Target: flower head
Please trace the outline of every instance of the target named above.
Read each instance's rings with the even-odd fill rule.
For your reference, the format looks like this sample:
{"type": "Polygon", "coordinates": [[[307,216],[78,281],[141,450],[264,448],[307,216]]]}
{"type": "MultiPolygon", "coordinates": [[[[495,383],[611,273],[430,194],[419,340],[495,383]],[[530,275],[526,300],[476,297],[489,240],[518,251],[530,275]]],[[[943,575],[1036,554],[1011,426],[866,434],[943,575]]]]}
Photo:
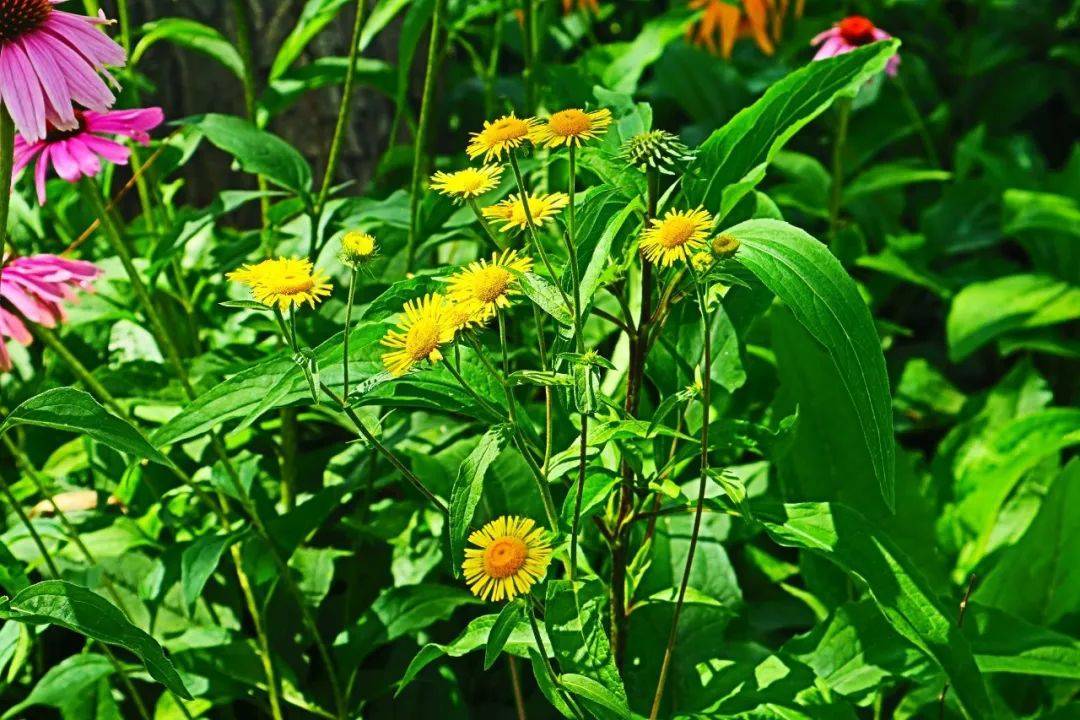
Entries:
{"type": "Polygon", "coordinates": [[[491,122],[485,121],[483,129],[479,132],[473,133],[466,151],[470,158],[475,158],[483,154],[485,162],[489,161],[493,158],[500,159],[502,155],[522,145],[526,140],[537,123],[533,118],[518,118],[512,113],[491,122]]]}
{"type": "Polygon", "coordinates": [[[66,319],[65,303],[75,301],[78,291],[92,291],[93,282],[101,273],[93,263],[44,254],[5,260],[0,272],[0,371],[8,371],[11,366],[4,342],[5,336],[25,345],[30,345],[32,336],[22,319],[50,328],[66,319]]]}
{"type": "Polygon", "coordinates": [[[254,265],[244,265],[241,269],[227,274],[228,278],[251,288],[254,300],[270,307],[276,306],[283,310],[306,303],[313,307],[325,297],[330,295],[332,287],[322,270],[313,269],[312,263],[307,259],[295,258],[275,258],[262,261],[254,265]]]}
{"type": "Polygon", "coordinates": [[[64,0],[4,0],[0,9],[0,100],[10,113],[19,132],[31,143],[44,139],[48,131],[47,123],[60,130],[72,131],[78,129],[77,106],[102,113],[114,104],[115,97],[100,75],[107,66],[123,66],[126,55],[121,47],[98,30],[97,26],[108,24],[104,17],[92,18],[57,10],[53,7],[64,0]]]}
{"type": "Polygon", "coordinates": [[[462,300],[460,301],[451,301],[446,308],[446,321],[453,329],[456,334],[465,330],[482,326],[493,317],[493,313],[489,313],[478,300],[462,300]]]}
{"type": "Polygon", "coordinates": [[[349,230],[342,237],[339,258],[343,264],[354,269],[372,260],[378,252],[378,245],[376,239],[369,233],[358,230],[349,230]]]}
{"type": "Polygon", "coordinates": [[[599,137],[610,125],[612,121],[610,110],[604,109],[588,112],[580,109],[572,108],[557,112],[539,123],[530,134],[530,139],[535,145],[551,148],[562,146],[579,146],[589,140],[599,137]]]}
{"type": "Polygon", "coordinates": [[[503,515],[469,536],[469,540],[476,548],[467,548],[462,566],[466,582],[475,595],[483,599],[496,601],[511,600],[518,595],[528,593],[533,585],[544,577],[550,564],[552,552],[547,531],[537,527],[532,519],[503,515]]]}
{"type": "Polygon", "coordinates": [[[703,10],[699,21],[688,29],[687,36],[691,42],[725,58],[730,58],[736,39],[752,36],[760,50],[767,55],[772,55],[776,49],[774,43],[778,38],[786,3],[782,3],[781,11],[775,7],[774,0],[742,0],[742,8],[723,0],[689,0],[690,9],[703,10]],[[772,36],[769,29],[770,21],[772,25],[772,36]]]}
{"type": "Polygon", "coordinates": [[[517,275],[531,271],[533,264],[532,258],[517,255],[517,250],[505,250],[501,254],[497,252],[493,254],[490,262],[484,259],[471,263],[464,269],[450,277],[448,296],[456,302],[473,309],[473,320],[481,322],[493,316],[498,309],[511,306],[510,296],[519,293],[517,275]]]}
{"type": "MultiPolygon", "coordinates": [[[[816,61],[843,54],[865,45],[892,38],[890,34],[878,28],[868,19],[861,16],[853,15],[845,18],[832,27],[813,38],[811,45],[820,47],[812,59],[816,61]]],[[[898,72],[900,57],[894,54],[888,61],[885,72],[893,77],[898,72]]]]}
{"type": "Polygon", "coordinates": [[[501,166],[485,165],[479,168],[468,168],[451,173],[437,172],[431,178],[432,188],[458,202],[475,198],[489,192],[498,186],[503,170],[501,166]]]}
{"type": "Polygon", "coordinates": [[[710,248],[713,255],[719,258],[729,258],[734,256],[737,252],[741,245],[741,241],[735,236],[727,234],[722,234],[715,237],[711,243],[710,248]]]}
{"type": "MultiPolygon", "coordinates": [[[[501,228],[504,232],[513,229],[525,229],[528,224],[525,208],[520,195],[515,194],[495,205],[483,209],[483,216],[490,219],[504,222],[501,228]]],[[[559,211],[569,203],[569,197],[564,193],[553,193],[544,195],[529,194],[528,199],[528,208],[534,225],[538,227],[554,217],[559,211]]]]}
{"type": "Polygon", "coordinates": [[[644,232],[639,243],[640,250],[646,260],[667,267],[678,261],[689,260],[695,252],[705,249],[705,240],[712,225],[712,217],[706,210],[699,208],[691,211],[670,211],[661,219],[653,219],[650,226],[644,232]]]}
{"type": "Polygon", "coordinates": [[[694,158],[694,153],[674,135],[661,129],[636,134],[624,143],[620,157],[643,170],[651,168],[663,174],[674,175],[677,167],[681,164],[689,162],[694,158]]]}
{"type": "Polygon", "coordinates": [[[444,296],[438,293],[424,296],[421,300],[407,301],[403,308],[404,317],[398,322],[398,330],[389,330],[380,343],[392,350],[383,354],[382,359],[387,370],[396,377],[404,375],[418,363],[426,359],[433,363],[443,359],[439,347],[453,341],[455,330],[448,316],[449,304],[444,296]]]}
{"type": "Polygon", "coordinates": [[[146,145],[150,138],[148,132],[162,123],[164,118],[161,108],[152,108],[98,112],[76,110],[76,125],[74,129],[60,130],[51,125],[45,138],[30,142],[21,134],[16,136],[14,152],[14,172],[19,172],[37,158],[35,182],[39,204],[45,205],[46,200],[45,180],[50,161],[60,178],[73,183],[84,177],[95,177],[101,172],[101,159],[117,164],[127,164],[131,152],[130,148],[108,137],[126,137],[146,145]]]}

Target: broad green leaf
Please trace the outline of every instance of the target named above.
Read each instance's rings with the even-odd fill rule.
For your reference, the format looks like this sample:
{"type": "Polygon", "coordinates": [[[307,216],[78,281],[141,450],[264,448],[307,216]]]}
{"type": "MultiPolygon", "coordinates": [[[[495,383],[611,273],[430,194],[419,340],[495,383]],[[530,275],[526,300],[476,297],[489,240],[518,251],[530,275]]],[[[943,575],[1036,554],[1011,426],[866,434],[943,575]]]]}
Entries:
{"type": "Polygon", "coordinates": [[[379,0],[370,12],[364,23],[359,41],[359,49],[362,51],[367,48],[373,39],[404,9],[409,5],[410,0],[379,0]]]}
{"type": "Polygon", "coordinates": [[[111,414],[90,395],[74,388],[62,387],[44,392],[29,399],[18,406],[0,423],[0,434],[22,424],[76,433],[89,437],[118,451],[137,458],[150,460],[171,467],[171,461],[152,445],[128,422],[111,414]]]}
{"type": "Polygon", "coordinates": [[[957,463],[955,493],[958,499],[955,516],[976,538],[963,550],[959,564],[962,569],[972,569],[992,548],[992,537],[998,515],[1020,480],[1029,472],[1064,449],[1080,443],[1080,409],[1066,408],[1051,408],[1040,412],[1013,420],[988,436],[979,453],[967,456],[957,463]]]}
{"type": "Polygon", "coordinates": [[[514,630],[524,621],[522,617],[522,606],[517,602],[511,601],[504,605],[490,631],[485,649],[484,669],[488,671],[498,658],[514,630]]]}
{"type": "Polygon", "coordinates": [[[837,97],[853,95],[869,79],[883,70],[889,58],[895,54],[899,45],[897,41],[876,43],[830,59],[809,63],[771,86],[757,102],[740,112],[723,127],[715,131],[701,147],[684,180],[684,194],[690,206],[703,206],[721,218],[764,177],[767,164],[795,133],[827,109],[837,97]]]}
{"type": "Polygon", "coordinates": [[[29,624],[41,623],[58,625],[104,643],[121,646],[138,656],[151,676],[183,699],[192,698],[172,664],[165,656],[161,647],[151,636],[131,623],[120,610],[100,596],[84,587],[63,581],[49,580],[32,585],[15,595],[4,608],[4,615],[10,619],[29,624]]]}
{"type": "Polygon", "coordinates": [[[8,709],[1,717],[5,720],[16,717],[27,708],[37,705],[61,708],[70,702],[72,698],[89,691],[101,680],[110,676],[115,671],[112,663],[103,655],[87,653],[71,656],[52,667],[42,676],[28,696],[24,700],[8,709]]]}
{"type": "Polygon", "coordinates": [[[455,576],[457,576],[475,510],[483,494],[484,477],[489,467],[506,445],[510,435],[507,426],[499,425],[491,428],[481,437],[479,442],[460,467],[451,492],[449,524],[450,528],[451,562],[455,576]]]}
{"type": "Polygon", "coordinates": [[[600,717],[630,718],[631,714],[625,698],[614,693],[601,683],[589,677],[573,673],[567,673],[560,676],[559,683],[562,687],[586,701],[587,705],[600,717]]]}
{"type": "Polygon", "coordinates": [[[946,324],[950,360],[960,362],[984,345],[1012,331],[1049,326],[1080,319],[1080,288],[1046,275],[1012,275],[989,281],[969,284],[954,296],[946,324]]]}
{"type": "Polygon", "coordinates": [[[557,687],[549,669],[540,653],[535,649],[529,647],[529,656],[535,680],[542,694],[548,701],[563,717],[572,719],[580,717],[580,713],[572,711],[557,687]]]}
{"type": "Polygon", "coordinates": [[[523,273],[518,280],[523,293],[533,302],[563,325],[568,327],[573,325],[573,316],[572,311],[566,304],[556,285],[546,278],[532,273],[523,273]]]}
{"type": "Polygon", "coordinates": [[[661,56],[666,45],[672,41],[681,38],[686,31],[687,13],[681,9],[676,12],[669,12],[646,22],[644,26],[631,43],[626,44],[612,59],[604,71],[602,85],[611,90],[622,93],[634,93],[643,72],[661,56]]]}
{"type": "MultiPolygon", "coordinates": [[[[785,504],[781,511],[764,525],[771,537],[781,545],[807,549],[826,558],[865,584],[882,613],[897,632],[933,659],[945,673],[966,716],[971,720],[993,717],[988,695],[968,642],[953,619],[956,610],[946,610],[919,571],[908,558],[898,551],[890,540],[853,510],[843,505],[826,503],[785,504]]],[[[757,510],[758,519],[769,517],[769,513],[757,510]]]]}
{"type": "Polygon", "coordinates": [[[1075,197],[1016,189],[1009,189],[1003,195],[1003,232],[1017,237],[1030,255],[1034,266],[1041,271],[1075,284],[1080,283],[1080,202],[1075,197]]]}
{"type": "Polygon", "coordinates": [[[965,634],[969,637],[980,668],[984,673],[1005,673],[1074,679],[1080,679],[1080,641],[1070,636],[1044,628],[997,609],[970,602],[965,617],[965,634]]]}
{"type": "MultiPolygon", "coordinates": [[[[396,694],[400,694],[405,687],[411,683],[424,668],[441,657],[461,657],[473,651],[486,647],[493,628],[498,618],[497,614],[489,614],[477,618],[471,621],[463,632],[448,644],[429,643],[423,647],[411,661],[397,687],[396,694]]],[[[518,657],[528,657],[529,651],[535,651],[537,646],[527,622],[522,622],[515,627],[504,646],[504,651],[518,657]]],[[[547,649],[551,644],[542,635],[547,649]]]]}
{"type": "Polygon", "coordinates": [[[866,448],[870,465],[866,472],[875,478],[887,505],[892,508],[895,499],[894,478],[895,451],[890,390],[884,358],[872,317],[854,282],[827,248],[805,232],[786,223],[774,220],[750,220],[725,231],[742,242],[736,258],[760,279],[788,308],[802,327],[820,343],[837,371],[838,379],[858,423],[860,434],[857,440],[866,448]]]}
{"type": "Polygon", "coordinates": [[[15,595],[30,584],[23,563],[15,557],[4,542],[0,542],[0,589],[11,595],[15,595]]]}
{"type": "Polygon", "coordinates": [[[1075,562],[1080,555],[1080,459],[1074,459],[1054,481],[1031,525],[1019,541],[1005,549],[996,565],[976,592],[975,597],[979,602],[1004,610],[1034,624],[1051,627],[1065,617],[1080,611],[1080,563],[1075,562]]]}
{"type": "Polygon", "coordinates": [[[143,35],[133,50],[130,63],[133,67],[153,45],[162,40],[202,53],[216,60],[241,80],[245,77],[244,63],[235,46],[217,30],[202,23],[187,18],[169,17],[145,23],[142,27],[143,35]]]}
{"type": "Polygon", "coordinates": [[[215,535],[208,534],[198,538],[181,553],[181,585],[184,602],[190,607],[200,595],[206,583],[216,569],[223,553],[239,537],[235,534],[215,535]]]}
{"type": "Polygon", "coordinates": [[[898,188],[913,184],[931,182],[945,182],[952,177],[950,172],[902,164],[886,164],[874,165],[849,182],[843,189],[843,195],[845,202],[861,198],[879,192],[898,188]]]}
{"type": "Polygon", "coordinates": [[[573,583],[567,580],[552,580],[548,582],[544,621],[560,671],[584,675],[604,687],[609,695],[617,700],[618,712],[605,711],[600,717],[629,717],[626,693],[619,673],[615,665],[603,619],[607,610],[608,598],[604,584],[597,579],[573,583]]]}
{"type": "Polygon", "coordinates": [[[233,116],[217,114],[208,114],[190,119],[186,123],[206,137],[213,145],[235,157],[243,171],[263,176],[271,182],[303,196],[310,191],[312,183],[311,167],[300,153],[291,145],[277,136],[257,128],[246,120],[233,116]]]}

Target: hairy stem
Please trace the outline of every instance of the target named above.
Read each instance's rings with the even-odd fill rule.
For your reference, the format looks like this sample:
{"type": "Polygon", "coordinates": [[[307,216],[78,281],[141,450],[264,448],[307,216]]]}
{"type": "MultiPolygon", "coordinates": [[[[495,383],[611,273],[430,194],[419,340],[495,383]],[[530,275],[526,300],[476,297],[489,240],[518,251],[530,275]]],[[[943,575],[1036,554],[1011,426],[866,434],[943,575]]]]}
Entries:
{"type": "Polygon", "coordinates": [[[328,156],[326,168],[316,205],[316,215],[322,210],[328,197],[341,156],[345,132],[351,113],[351,104],[356,72],[356,65],[359,53],[360,37],[364,16],[365,0],[357,0],[346,73],[334,132],[328,156]]]}

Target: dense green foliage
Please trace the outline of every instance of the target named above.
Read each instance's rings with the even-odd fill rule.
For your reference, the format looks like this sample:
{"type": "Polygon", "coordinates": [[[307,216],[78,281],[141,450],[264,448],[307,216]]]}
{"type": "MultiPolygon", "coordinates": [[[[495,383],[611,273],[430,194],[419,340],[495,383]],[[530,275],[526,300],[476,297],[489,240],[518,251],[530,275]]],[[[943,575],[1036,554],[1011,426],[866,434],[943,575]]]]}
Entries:
{"type": "Polygon", "coordinates": [[[107,165],[95,181],[48,180],[48,203],[37,204],[30,167],[12,189],[8,252],[65,254],[95,263],[103,273],[55,328],[32,326],[33,343],[7,342],[12,368],[0,376],[0,720],[457,718],[1058,719],[1080,717],[1080,163],[1077,140],[1080,5],[1063,0],[809,0],[598,0],[436,0],[307,0],[283,43],[255,62],[246,0],[220,28],[167,14],[131,26],[122,0],[103,3],[130,54],[117,107],[145,106],[168,80],[143,70],[164,45],[208,57],[245,97],[247,113],[172,117],[128,167],[107,165]],[[428,345],[401,377],[384,359],[407,302],[455,292],[449,277],[507,247],[534,261],[506,275],[508,304],[428,345]],[[507,112],[542,121],[563,108],[608,109],[613,121],[572,151],[531,142],[489,160],[504,169],[473,204],[438,192],[430,176],[484,163],[465,154],[471,135],[507,112]],[[478,597],[468,562],[479,528],[507,514],[535,520],[554,554],[534,586],[510,601],[478,597]],[[309,258],[333,289],[283,313],[226,274],[269,257],[309,258]],[[670,211],[709,213],[704,242],[669,267],[643,259],[641,241],[670,211]],[[352,111],[358,97],[388,107],[389,143],[371,168],[342,168],[342,138],[366,122],[352,111]],[[813,62],[813,37],[857,11],[894,36],[813,62]],[[546,217],[521,216],[519,233],[481,210],[512,199],[522,189],[574,196],[546,217]],[[293,138],[304,101],[342,104],[337,128],[323,138],[293,138]],[[648,131],[670,131],[665,172],[630,162],[627,150],[648,131]],[[734,52],[703,46],[703,24],[740,13],[734,52]],[[232,169],[207,192],[191,165],[205,155],[232,169]],[[320,56],[318,39],[332,30],[352,39],[353,57],[320,56]],[[341,253],[345,233],[360,230],[376,238],[373,257],[341,253]]]}

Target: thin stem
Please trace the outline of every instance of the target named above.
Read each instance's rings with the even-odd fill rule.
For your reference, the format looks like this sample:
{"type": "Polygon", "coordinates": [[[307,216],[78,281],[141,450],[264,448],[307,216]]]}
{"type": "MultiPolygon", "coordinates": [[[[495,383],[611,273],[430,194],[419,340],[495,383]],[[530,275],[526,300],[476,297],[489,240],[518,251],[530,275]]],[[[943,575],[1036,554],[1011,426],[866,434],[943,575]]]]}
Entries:
{"type": "MultiPolygon", "coordinates": [[[[573,305],[573,326],[577,351],[584,353],[583,320],[581,307],[580,274],[576,246],[575,198],[576,194],[576,147],[572,144],[568,148],[569,172],[569,188],[568,221],[566,237],[567,252],[570,263],[573,305]]],[[[577,559],[578,535],[586,472],[587,453],[588,417],[587,412],[582,412],[577,484],[577,493],[571,531],[569,576],[572,581],[575,577],[577,559]]],[[[591,373],[591,369],[585,371],[591,373]]]]}
{"type": "Polygon", "coordinates": [[[518,720],[528,720],[525,707],[519,672],[517,668],[516,659],[513,655],[507,655],[516,712],[518,720]]]}
{"type": "Polygon", "coordinates": [[[286,407],[280,410],[279,414],[281,425],[280,461],[279,465],[280,475],[280,492],[282,505],[286,511],[294,509],[296,502],[297,459],[299,442],[299,431],[296,408],[286,407]]]}
{"type": "Polygon", "coordinates": [[[491,117],[495,114],[494,99],[494,88],[498,75],[499,59],[502,45],[503,23],[506,13],[506,0],[499,0],[493,28],[491,52],[486,75],[485,90],[485,117],[491,117]]]}
{"type": "Polygon", "coordinates": [[[128,2],[127,0],[117,0],[117,13],[120,30],[121,44],[124,49],[126,56],[130,57],[131,53],[131,29],[128,2]]]}
{"type": "Polygon", "coordinates": [[[701,468],[694,520],[685,564],[659,677],[649,718],[655,720],[658,716],[677,636],[678,624],[685,597],[701,527],[709,466],[709,435],[711,392],[711,324],[700,282],[695,277],[695,286],[702,320],[704,327],[704,358],[702,374],[702,399],[703,411],[700,443],[701,447],[701,468]]]}
{"type": "MultiPolygon", "coordinates": [[[[969,577],[969,581],[964,595],[959,606],[958,619],[958,628],[962,628],[969,600],[974,588],[977,577],[973,574],[969,577]]],[[[938,718],[945,718],[945,704],[949,686],[947,679],[938,698],[938,718]]]]}
{"type": "Polygon", "coordinates": [[[830,235],[834,237],[838,228],[840,209],[842,201],[844,172],[843,161],[852,103],[851,98],[842,98],[837,101],[838,125],[832,155],[832,179],[830,191],[829,212],[829,227],[830,235]]]}
{"type": "Polygon", "coordinates": [[[2,279],[3,267],[7,253],[7,240],[13,166],[14,144],[14,136],[15,132],[14,123],[5,105],[0,104],[0,279],[2,279]]]}
{"type": "Polygon", "coordinates": [[[535,7],[533,0],[522,0],[522,22],[524,63],[525,67],[523,73],[526,89],[526,112],[531,115],[535,111],[536,105],[535,73],[536,67],[535,7]]]}
{"type": "Polygon", "coordinates": [[[940,159],[922,114],[918,109],[909,91],[901,73],[895,76],[896,83],[901,93],[901,100],[913,123],[923,145],[927,158],[936,169],[941,167],[940,159]]]}
{"type": "Polygon", "coordinates": [[[529,619],[534,639],[546,670],[553,687],[557,688],[567,705],[578,719],[585,717],[574,700],[562,687],[558,676],[548,656],[545,644],[536,619],[533,607],[529,604],[524,611],[529,619]]]}
{"type": "Polygon", "coordinates": [[[501,312],[497,314],[502,354],[503,374],[502,383],[506,397],[510,422],[513,429],[515,440],[520,452],[532,470],[551,530],[556,533],[559,527],[558,514],[555,507],[546,478],[541,470],[536,464],[521,433],[516,413],[516,403],[512,389],[505,379],[509,374],[509,356],[504,315],[501,312]]]}
{"type": "Polygon", "coordinates": [[[495,246],[496,250],[502,250],[503,246],[499,241],[497,236],[492,230],[484,217],[480,208],[475,198],[469,198],[467,202],[480,224],[488,240],[495,246]]]}
{"type": "Polygon", "coordinates": [[[415,265],[417,247],[422,167],[428,127],[431,111],[430,107],[436,71],[435,67],[444,6],[446,0],[435,0],[429,40],[428,52],[418,125],[415,137],[410,196],[410,223],[406,249],[407,271],[412,271],[415,265]]]}
{"type": "Polygon", "coordinates": [[[357,0],[346,74],[334,133],[327,161],[327,165],[322,184],[316,204],[316,214],[320,213],[329,195],[330,190],[341,156],[346,126],[348,125],[351,111],[351,104],[356,72],[356,65],[359,53],[360,37],[364,16],[365,0],[357,0]]]}
{"type": "Polygon", "coordinates": [[[355,297],[355,289],[357,276],[357,272],[356,268],[352,268],[349,282],[343,338],[343,396],[347,403],[350,393],[350,355],[349,351],[350,335],[352,327],[351,321],[353,308],[355,297]]]}
{"type": "Polygon", "coordinates": [[[505,419],[503,415],[474,390],[455,367],[453,363],[446,362],[445,366],[458,382],[478,403],[485,411],[491,413],[493,417],[499,418],[501,420],[505,419]]]}
{"type": "Polygon", "coordinates": [[[126,413],[115,398],[91,373],[74,355],[54,332],[48,328],[35,324],[29,324],[32,333],[59,357],[91,394],[97,397],[106,408],[123,417],[126,413]]]}

